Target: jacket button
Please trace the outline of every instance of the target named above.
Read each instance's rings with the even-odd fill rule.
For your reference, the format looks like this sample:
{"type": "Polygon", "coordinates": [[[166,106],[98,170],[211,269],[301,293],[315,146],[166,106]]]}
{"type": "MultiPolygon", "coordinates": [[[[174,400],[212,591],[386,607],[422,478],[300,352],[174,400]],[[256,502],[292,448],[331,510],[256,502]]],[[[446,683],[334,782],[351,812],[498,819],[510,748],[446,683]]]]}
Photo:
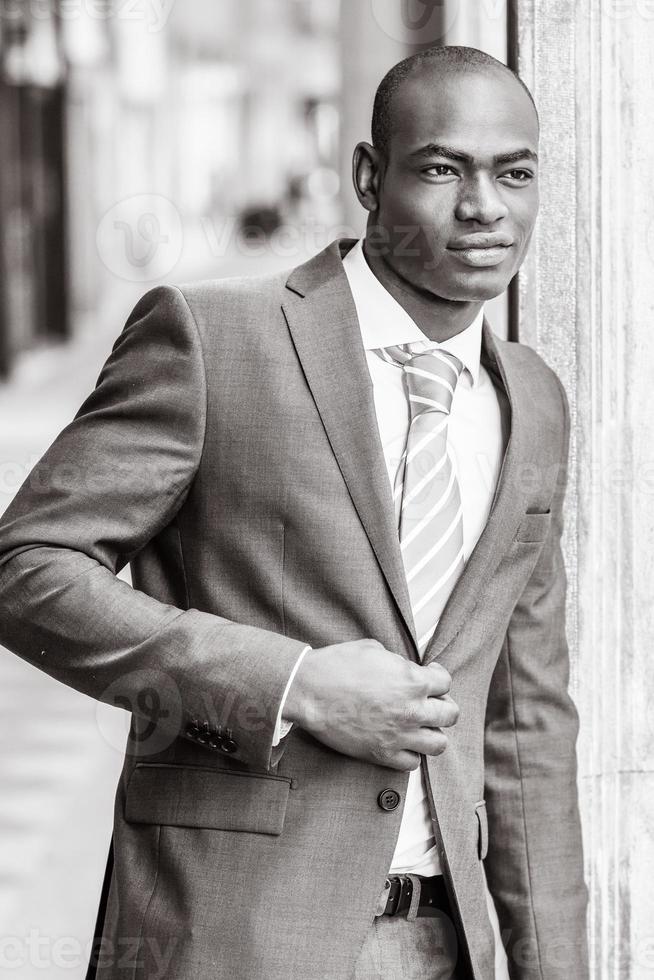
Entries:
{"type": "Polygon", "coordinates": [[[377,799],[378,804],[382,810],[389,812],[394,810],[400,805],[400,795],[394,789],[384,789],[379,795],[377,799]]]}
{"type": "Polygon", "coordinates": [[[222,751],[229,754],[236,752],[238,746],[236,742],[233,738],[223,737],[219,746],[222,751]]]}

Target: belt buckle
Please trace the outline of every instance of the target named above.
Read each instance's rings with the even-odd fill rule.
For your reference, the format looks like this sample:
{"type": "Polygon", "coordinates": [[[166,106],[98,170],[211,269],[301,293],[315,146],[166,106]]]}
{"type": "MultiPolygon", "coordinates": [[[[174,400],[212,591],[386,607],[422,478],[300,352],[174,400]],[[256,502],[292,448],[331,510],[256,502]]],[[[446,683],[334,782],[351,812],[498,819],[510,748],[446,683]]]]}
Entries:
{"type": "Polygon", "coordinates": [[[375,918],[382,916],[385,912],[390,894],[391,890],[391,882],[389,878],[385,879],[383,890],[380,895],[375,913],[375,918]]]}
{"type": "MultiPolygon", "coordinates": [[[[403,898],[410,903],[413,886],[413,882],[410,875],[402,874],[388,876],[385,881],[384,888],[380,896],[375,917],[383,915],[395,916],[399,913],[403,898]]],[[[409,907],[405,904],[404,908],[409,907]]]]}

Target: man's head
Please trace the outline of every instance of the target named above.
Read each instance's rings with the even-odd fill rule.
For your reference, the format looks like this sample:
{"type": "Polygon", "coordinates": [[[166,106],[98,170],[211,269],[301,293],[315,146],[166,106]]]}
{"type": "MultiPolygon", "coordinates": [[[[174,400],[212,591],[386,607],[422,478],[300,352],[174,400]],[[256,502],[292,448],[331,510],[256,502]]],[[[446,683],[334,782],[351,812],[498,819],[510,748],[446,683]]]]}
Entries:
{"type": "Polygon", "coordinates": [[[372,128],[373,144],[361,143],[356,148],[354,160],[355,187],[361,203],[369,211],[367,253],[378,256],[406,287],[450,301],[482,301],[502,293],[519,268],[530,240],[538,211],[538,180],[537,176],[538,116],[530,93],[514,72],[484,52],[465,47],[438,47],[419,53],[396,65],[381,82],[375,100],[372,128]]]}

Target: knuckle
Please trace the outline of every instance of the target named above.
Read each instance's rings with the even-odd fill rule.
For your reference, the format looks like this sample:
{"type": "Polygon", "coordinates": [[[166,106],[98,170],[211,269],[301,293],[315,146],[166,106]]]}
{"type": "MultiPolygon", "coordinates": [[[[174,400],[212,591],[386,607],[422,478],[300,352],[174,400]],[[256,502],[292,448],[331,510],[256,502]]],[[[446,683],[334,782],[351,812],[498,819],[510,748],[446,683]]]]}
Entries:
{"type": "Polygon", "coordinates": [[[450,673],[440,664],[435,662],[430,664],[428,669],[430,673],[432,685],[438,685],[439,695],[447,694],[451,687],[452,679],[450,673]]]}
{"type": "Polygon", "coordinates": [[[420,724],[422,719],[422,713],[421,706],[416,701],[407,701],[402,708],[402,721],[406,727],[414,727],[420,724]]]}
{"type": "Polygon", "coordinates": [[[417,696],[421,698],[426,698],[430,692],[429,676],[424,669],[417,665],[411,665],[412,669],[411,679],[413,688],[417,696]]]}
{"type": "Polygon", "coordinates": [[[374,743],[370,749],[370,754],[372,761],[380,765],[388,765],[390,757],[388,751],[384,745],[380,743],[374,743]]]}

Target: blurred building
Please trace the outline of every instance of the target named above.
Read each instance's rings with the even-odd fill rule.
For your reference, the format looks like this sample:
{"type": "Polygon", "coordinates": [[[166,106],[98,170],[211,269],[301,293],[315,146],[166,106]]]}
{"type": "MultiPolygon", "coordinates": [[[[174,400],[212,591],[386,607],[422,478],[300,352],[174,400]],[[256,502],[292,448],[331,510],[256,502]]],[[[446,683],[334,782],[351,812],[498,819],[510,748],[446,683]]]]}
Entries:
{"type": "MultiPolygon", "coordinates": [[[[340,235],[362,233],[366,220],[351,188],[351,152],[357,140],[368,138],[373,93],[386,69],[409,52],[476,27],[480,43],[503,57],[506,50],[505,17],[480,19],[468,2],[457,4],[458,18],[449,23],[445,0],[426,3],[418,20],[409,0],[196,0],[133,3],[126,0],[0,0],[0,112],[4,139],[0,159],[0,378],[21,352],[84,331],[118,294],[133,298],[160,280],[240,273],[264,262],[290,268],[340,235]]],[[[504,330],[505,310],[500,302],[495,316],[499,330],[504,330]]]]}
{"type": "Polygon", "coordinates": [[[66,337],[69,327],[66,251],[66,190],[64,133],[65,97],[64,93],[65,67],[56,17],[52,8],[44,7],[37,19],[28,3],[2,3],[0,22],[0,249],[0,375],[7,372],[14,353],[41,341],[66,337]]]}
{"type": "Polygon", "coordinates": [[[333,224],[339,219],[339,0],[192,0],[170,4],[43,4],[42,13],[28,0],[2,0],[0,21],[1,89],[3,143],[0,160],[0,282],[0,373],[6,373],[15,355],[45,340],[67,337],[80,321],[79,315],[97,310],[107,292],[126,281],[147,284],[173,273],[179,278],[209,271],[218,259],[237,248],[240,234],[265,237],[285,222],[333,224]]]}

